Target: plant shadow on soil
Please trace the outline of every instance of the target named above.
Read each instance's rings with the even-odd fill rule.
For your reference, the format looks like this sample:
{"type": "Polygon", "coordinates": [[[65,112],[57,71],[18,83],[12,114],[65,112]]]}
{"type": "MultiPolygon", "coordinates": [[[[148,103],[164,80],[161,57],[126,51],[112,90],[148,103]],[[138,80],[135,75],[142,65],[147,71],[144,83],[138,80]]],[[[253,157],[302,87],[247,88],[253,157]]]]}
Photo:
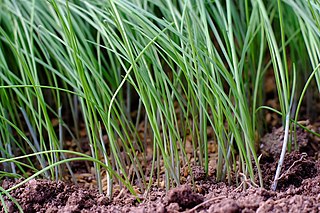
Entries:
{"type": "MultiPolygon", "coordinates": [[[[191,184],[185,184],[172,189],[168,192],[155,186],[151,189],[147,199],[141,195],[141,203],[137,202],[136,198],[126,191],[119,192],[111,202],[105,195],[99,193],[95,190],[88,189],[63,182],[56,182],[45,180],[32,180],[20,187],[10,192],[21,206],[25,212],[45,212],[49,213],[58,212],[156,212],[162,213],[169,212],[236,212],[320,212],[320,162],[318,156],[318,145],[309,138],[308,134],[299,129],[297,137],[298,139],[299,150],[286,154],[281,176],[278,183],[278,188],[276,192],[269,190],[271,183],[272,183],[281,149],[281,145],[283,134],[283,129],[279,128],[264,136],[261,140],[261,157],[260,161],[265,185],[265,188],[257,188],[248,184],[248,188],[244,191],[242,187],[228,186],[224,183],[216,183],[213,177],[205,177],[203,171],[197,167],[193,168],[195,175],[195,189],[191,188],[191,184]]],[[[8,212],[18,212],[17,208],[8,198],[4,196],[8,212]]],[[[8,189],[21,181],[5,180],[1,182],[4,189],[8,189]]],[[[5,212],[2,206],[1,207],[1,212],[5,212]]]]}

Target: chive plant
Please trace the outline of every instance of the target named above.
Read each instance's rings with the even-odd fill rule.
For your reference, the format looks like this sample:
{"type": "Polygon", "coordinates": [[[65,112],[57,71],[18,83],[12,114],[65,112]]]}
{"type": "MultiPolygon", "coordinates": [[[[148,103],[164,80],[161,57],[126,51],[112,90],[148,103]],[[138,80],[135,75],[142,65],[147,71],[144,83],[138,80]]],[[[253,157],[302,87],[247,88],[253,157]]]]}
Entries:
{"type": "MultiPolygon", "coordinates": [[[[319,90],[320,8],[318,0],[298,1],[274,0],[267,4],[261,0],[217,1],[167,0],[156,1],[140,0],[71,1],[57,0],[39,1],[1,0],[0,5],[1,10],[0,19],[0,131],[1,177],[25,177],[26,181],[37,176],[54,180],[60,179],[67,171],[76,182],[70,162],[74,160],[86,161],[88,167],[93,167],[98,189],[102,192],[105,183],[107,188],[107,193],[111,198],[113,185],[117,183],[135,193],[133,186],[137,184],[146,195],[156,179],[163,178],[166,189],[181,184],[180,170],[184,165],[189,168],[192,176],[191,167],[197,163],[208,173],[210,160],[217,160],[216,180],[241,183],[243,177],[248,177],[253,185],[264,186],[257,151],[259,135],[263,133],[264,119],[262,110],[270,109],[280,113],[285,131],[282,154],[273,186],[275,190],[287,146],[291,149],[290,137],[291,121],[297,122],[302,99],[307,88],[302,81],[296,82],[297,78],[308,79],[307,86],[315,77],[319,90]],[[265,74],[269,69],[273,71],[280,109],[263,106],[266,95],[263,89],[265,74]],[[217,159],[212,159],[208,146],[209,140],[213,140],[218,146],[217,159]],[[66,150],[66,139],[76,143],[77,150],[66,150]],[[152,150],[151,169],[146,168],[150,148],[152,150]],[[87,140],[81,140],[80,132],[82,124],[85,129],[87,140]],[[90,148],[89,153],[82,153],[83,144],[87,142],[90,148]],[[187,153],[186,146],[189,141],[192,146],[192,153],[187,153]],[[213,136],[208,136],[208,129],[213,129],[213,136]],[[144,128],[143,132],[138,130],[141,123],[144,128]],[[107,179],[106,183],[102,182],[104,173],[107,179]],[[53,121],[58,121],[57,127],[53,121]]],[[[5,192],[1,189],[0,201],[12,188],[5,192]]]]}

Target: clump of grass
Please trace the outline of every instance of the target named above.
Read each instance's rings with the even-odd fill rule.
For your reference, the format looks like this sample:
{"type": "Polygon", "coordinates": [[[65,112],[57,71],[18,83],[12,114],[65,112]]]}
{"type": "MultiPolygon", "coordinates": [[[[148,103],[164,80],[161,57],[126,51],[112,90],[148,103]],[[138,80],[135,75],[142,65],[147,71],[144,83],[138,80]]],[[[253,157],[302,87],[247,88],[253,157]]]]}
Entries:
{"type": "MultiPolygon", "coordinates": [[[[272,1],[267,6],[262,0],[252,1],[178,1],[164,0],[155,2],[118,0],[104,1],[17,1],[5,0],[0,2],[0,91],[0,130],[1,134],[0,143],[1,164],[5,170],[5,176],[20,175],[28,179],[39,176],[56,180],[62,177],[66,169],[73,176],[72,168],[69,163],[73,160],[92,161],[99,190],[103,189],[101,173],[106,170],[108,195],[112,197],[112,189],[115,182],[121,183],[134,193],[133,181],[137,180],[140,187],[146,194],[156,178],[164,177],[166,189],[180,184],[180,168],[185,165],[191,166],[191,160],[200,165],[208,174],[210,157],[208,147],[208,140],[214,140],[218,147],[217,171],[216,178],[221,181],[234,179],[240,184],[244,175],[254,183],[257,175],[259,180],[258,185],[262,187],[263,183],[257,152],[259,135],[264,124],[264,117],[260,109],[271,109],[264,105],[265,92],[263,88],[266,71],[273,69],[280,108],[276,109],[281,114],[285,132],[282,159],[286,150],[293,114],[296,122],[302,101],[306,88],[303,81],[295,81],[309,75],[308,85],[314,75],[319,89],[319,82],[319,3],[315,1],[272,1]],[[78,123],[83,123],[90,148],[89,155],[81,153],[80,127],[78,123]],[[65,151],[66,137],[75,141],[79,152],[65,151]],[[146,175],[145,164],[150,147],[152,151],[151,172],[146,175]],[[190,134],[193,151],[190,155],[185,149],[190,134]],[[139,123],[144,123],[144,133],[139,132],[139,123]],[[213,138],[208,138],[208,128],[213,130],[213,138]],[[136,110],[136,117],[130,114],[136,110]],[[164,173],[160,173],[163,165],[164,173]]],[[[280,159],[274,186],[281,169],[282,160],[280,159]]]]}

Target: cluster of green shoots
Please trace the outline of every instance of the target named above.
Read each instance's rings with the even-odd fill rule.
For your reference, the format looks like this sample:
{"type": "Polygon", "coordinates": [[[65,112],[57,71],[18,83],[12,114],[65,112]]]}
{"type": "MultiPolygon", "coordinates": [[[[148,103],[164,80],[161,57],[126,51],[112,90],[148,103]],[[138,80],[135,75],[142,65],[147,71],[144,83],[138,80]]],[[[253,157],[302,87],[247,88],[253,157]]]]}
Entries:
{"type": "Polygon", "coordinates": [[[76,181],[70,161],[84,161],[93,166],[98,188],[103,190],[102,175],[106,173],[107,195],[112,196],[113,183],[119,183],[135,194],[134,185],[138,185],[145,195],[157,179],[163,178],[166,189],[181,184],[180,170],[184,166],[200,165],[208,174],[210,157],[207,142],[212,139],[217,145],[216,179],[220,181],[236,180],[240,183],[242,175],[263,188],[263,181],[257,153],[259,135],[264,131],[264,112],[271,110],[281,115],[285,134],[282,153],[273,187],[275,189],[286,149],[291,150],[290,133],[294,132],[303,98],[309,85],[314,81],[320,90],[320,0],[275,0],[271,1],[255,0],[183,0],[179,1],[167,0],[152,1],[146,0],[69,0],[0,0],[0,165],[1,169],[0,178],[11,177],[16,178],[25,177],[24,181],[7,190],[1,189],[0,200],[12,190],[31,179],[37,177],[57,180],[68,174],[76,181]],[[266,96],[264,81],[269,70],[273,73],[279,109],[264,106],[266,96]],[[76,142],[77,150],[66,150],[66,139],[76,142]],[[193,152],[190,158],[185,149],[190,134],[193,152]],[[81,151],[82,143],[88,143],[90,148],[89,154],[81,151]],[[87,140],[81,140],[80,132],[83,125],[86,132],[87,140]],[[152,166],[147,174],[145,167],[147,161],[152,166]],[[208,129],[212,129],[213,137],[208,139],[208,129]],[[148,149],[152,150],[152,159],[147,158],[148,149]]]}

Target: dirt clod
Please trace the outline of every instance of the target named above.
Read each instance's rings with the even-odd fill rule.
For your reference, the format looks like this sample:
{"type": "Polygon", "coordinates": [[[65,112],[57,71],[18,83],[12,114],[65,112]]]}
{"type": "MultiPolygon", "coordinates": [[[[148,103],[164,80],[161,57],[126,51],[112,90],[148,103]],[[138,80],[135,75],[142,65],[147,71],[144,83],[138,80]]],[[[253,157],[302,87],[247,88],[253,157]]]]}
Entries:
{"type": "Polygon", "coordinates": [[[209,208],[208,212],[211,213],[236,213],[240,212],[240,209],[236,201],[231,199],[226,199],[217,204],[218,205],[213,205],[209,208]]]}
{"type": "Polygon", "coordinates": [[[177,203],[180,207],[185,208],[191,208],[200,203],[203,202],[204,198],[202,195],[195,193],[189,185],[182,185],[180,186],[170,190],[168,193],[167,198],[169,204],[173,203],[177,203]]]}

